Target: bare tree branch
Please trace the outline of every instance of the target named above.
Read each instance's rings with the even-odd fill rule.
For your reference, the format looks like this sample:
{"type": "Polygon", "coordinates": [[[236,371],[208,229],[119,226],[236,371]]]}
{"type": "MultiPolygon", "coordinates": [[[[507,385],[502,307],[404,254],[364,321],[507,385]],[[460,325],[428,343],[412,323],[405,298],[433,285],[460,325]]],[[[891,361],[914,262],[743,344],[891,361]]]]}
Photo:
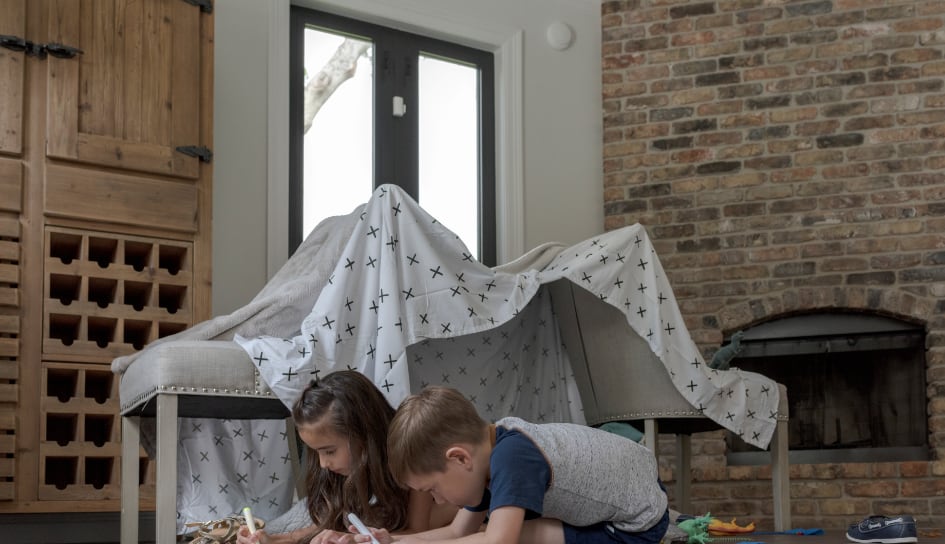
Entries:
{"type": "Polygon", "coordinates": [[[303,107],[303,134],[309,130],[317,113],[327,100],[342,83],[354,76],[357,68],[357,61],[370,47],[372,43],[356,40],[346,39],[339,46],[327,64],[305,85],[303,107]]]}

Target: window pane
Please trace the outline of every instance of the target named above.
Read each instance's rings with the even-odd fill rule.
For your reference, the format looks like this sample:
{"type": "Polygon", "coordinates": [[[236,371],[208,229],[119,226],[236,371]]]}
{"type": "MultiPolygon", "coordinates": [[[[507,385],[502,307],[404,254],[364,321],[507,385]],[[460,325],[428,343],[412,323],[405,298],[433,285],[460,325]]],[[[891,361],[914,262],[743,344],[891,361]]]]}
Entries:
{"type": "Polygon", "coordinates": [[[305,82],[303,162],[303,202],[302,239],[325,217],[349,213],[358,205],[368,200],[373,189],[373,43],[309,27],[305,30],[305,82]]]}
{"type": "Polygon", "coordinates": [[[476,67],[422,55],[419,60],[419,202],[425,210],[459,236],[475,257],[479,258],[479,151],[478,71],[476,67]]]}

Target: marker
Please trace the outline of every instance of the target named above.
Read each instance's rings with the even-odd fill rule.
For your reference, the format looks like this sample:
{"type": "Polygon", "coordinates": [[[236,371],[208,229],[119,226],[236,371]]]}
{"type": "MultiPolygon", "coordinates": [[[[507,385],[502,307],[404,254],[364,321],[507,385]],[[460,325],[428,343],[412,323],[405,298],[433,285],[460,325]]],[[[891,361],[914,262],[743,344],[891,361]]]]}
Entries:
{"type": "Polygon", "coordinates": [[[251,534],[255,534],[256,530],[255,522],[253,516],[249,507],[244,507],[242,511],[247,526],[251,534]]]}
{"type": "Polygon", "coordinates": [[[372,544],[380,544],[378,540],[374,537],[370,531],[357,516],[353,513],[349,513],[347,516],[348,520],[353,524],[360,534],[370,536],[372,544]]]}

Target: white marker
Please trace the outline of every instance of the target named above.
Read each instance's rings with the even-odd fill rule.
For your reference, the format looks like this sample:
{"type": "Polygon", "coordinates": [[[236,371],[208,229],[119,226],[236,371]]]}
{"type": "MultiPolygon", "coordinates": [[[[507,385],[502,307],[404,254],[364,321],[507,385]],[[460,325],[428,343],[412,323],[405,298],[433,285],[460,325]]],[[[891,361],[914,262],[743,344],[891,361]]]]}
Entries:
{"type": "Polygon", "coordinates": [[[360,534],[370,536],[372,544],[380,544],[378,540],[374,537],[370,531],[358,517],[353,513],[349,513],[347,516],[348,520],[353,524],[360,534]]]}
{"type": "Polygon", "coordinates": [[[256,530],[255,522],[253,516],[249,507],[244,507],[242,511],[245,519],[246,524],[251,534],[255,534],[256,530]]]}

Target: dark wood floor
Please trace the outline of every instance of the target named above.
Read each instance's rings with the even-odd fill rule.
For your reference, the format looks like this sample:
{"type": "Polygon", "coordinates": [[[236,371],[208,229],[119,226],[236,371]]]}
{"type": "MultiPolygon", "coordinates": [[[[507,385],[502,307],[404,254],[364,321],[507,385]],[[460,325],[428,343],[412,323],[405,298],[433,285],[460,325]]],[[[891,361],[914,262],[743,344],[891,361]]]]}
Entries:
{"type": "MultiPolygon", "coordinates": [[[[750,542],[757,542],[765,544],[838,544],[849,543],[845,536],[844,530],[838,529],[824,530],[824,535],[804,535],[766,534],[762,532],[735,537],[716,538],[711,542],[721,544],[725,543],[746,544],[750,542]]],[[[920,528],[918,538],[919,544],[945,544],[945,530],[933,528],[920,528]]]]}

